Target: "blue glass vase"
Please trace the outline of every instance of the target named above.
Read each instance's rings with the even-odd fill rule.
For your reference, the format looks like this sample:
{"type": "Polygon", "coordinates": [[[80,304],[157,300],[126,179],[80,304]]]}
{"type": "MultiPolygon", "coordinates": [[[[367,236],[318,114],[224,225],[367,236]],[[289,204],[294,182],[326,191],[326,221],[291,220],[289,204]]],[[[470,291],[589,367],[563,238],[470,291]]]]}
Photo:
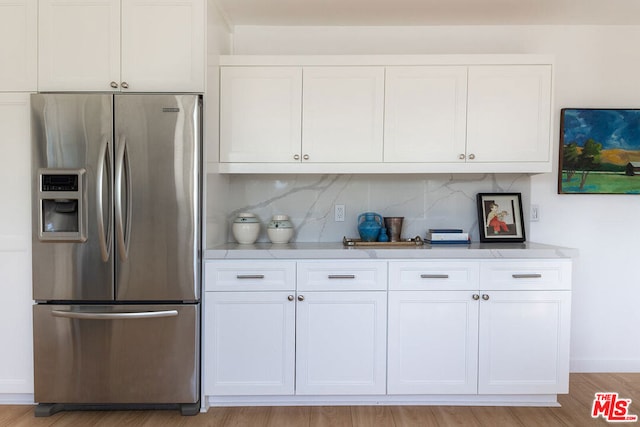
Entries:
{"type": "Polygon", "coordinates": [[[383,222],[382,216],[376,213],[370,212],[366,212],[368,213],[363,213],[358,216],[358,231],[360,235],[361,240],[365,242],[377,242],[383,222]]]}

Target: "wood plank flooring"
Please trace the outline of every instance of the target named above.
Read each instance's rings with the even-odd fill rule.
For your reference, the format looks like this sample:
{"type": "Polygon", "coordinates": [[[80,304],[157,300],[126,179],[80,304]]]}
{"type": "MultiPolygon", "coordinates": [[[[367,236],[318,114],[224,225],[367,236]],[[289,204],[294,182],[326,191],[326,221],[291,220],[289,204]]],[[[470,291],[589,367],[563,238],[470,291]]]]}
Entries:
{"type": "MultiPolygon", "coordinates": [[[[590,415],[595,392],[617,392],[621,398],[633,399],[628,412],[640,416],[640,373],[610,374],[575,374],[570,375],[570,394],[558,396],[561,408],[424,406],[347,406],[325,407],[261,407],[211,408],[207,413],[185,418],[176,411],[90,411],[62,412],[47,418],[34,418],[32,405],[0,405],[0,427],[41,427],[87,426],[112,427],[180,427],[184,426],[229,427],[378,427],[409,427],[488,426],[492,427],[533,426],[551,427],[560,426],[584,426],[611,425],[602,418],[592,419],[590,415]]],[[[630,423],[615,423],[621,425],[639,426],[640,422],[630,423]]]]}

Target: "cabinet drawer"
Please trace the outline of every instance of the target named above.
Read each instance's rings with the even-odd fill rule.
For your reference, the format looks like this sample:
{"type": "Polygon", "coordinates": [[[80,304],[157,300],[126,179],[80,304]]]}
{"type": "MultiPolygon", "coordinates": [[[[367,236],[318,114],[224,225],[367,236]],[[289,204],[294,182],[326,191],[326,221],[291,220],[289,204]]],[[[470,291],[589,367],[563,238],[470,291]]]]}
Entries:
{"type": "Polygon", "coordinates": [[[418,262],[389,262],[389,290],[471,290],[479,288],[478,282],[479,278],[479,267],[477,262],[423,261],[418,262]]]}
{"type": "Polygon", "coordinates": [[[296,267],[295,262],[247,261],[207,261],[205,265],[205,291],[242,291],[295,290],[295,275],[296,267]]]}
{"type": "Polygon", "coordinates": [[[387,266],[386,262],[379,261],[367,262],[359,261],[355,262],[349,261],[339,261],[332,260],[324,262],[299,262],[297,268],[297,285],[298,291],[309,290],[345,291],[362,290],[387,290],[387,266]]]}
{"type": "Polygon", "coordinates": [[[571,261],[545,260],[531,260],[529,261],[498,261],[494,262],[488,261],[481,264],[480,272],[481,288],[486,290],[571,290],[571,261]]]}

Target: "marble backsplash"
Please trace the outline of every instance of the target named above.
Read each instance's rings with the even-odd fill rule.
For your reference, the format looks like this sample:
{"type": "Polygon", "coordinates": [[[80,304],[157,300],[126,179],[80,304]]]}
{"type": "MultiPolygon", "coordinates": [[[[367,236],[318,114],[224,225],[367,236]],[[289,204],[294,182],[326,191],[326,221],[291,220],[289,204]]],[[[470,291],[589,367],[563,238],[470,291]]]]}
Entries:
{"type": "MultiPolygon", "coordinates": [[[[267,242],[266,226],[274,214],[288,214],[296,230],[292,242],[332,242],[341,241],[343,236],[358,237],[357,218],[360,213],[372,211],[385,216],[404,216],[402,238],[424,236],[428,228],[456,227],[470,232],[474,241],[478,241],[478,232],[476,206],[476,194],[480,192],[522,192],[525,219],[529,211],[530,177],[525,174],[461,174],[457,175],[438,174],[434,175],[232,175],[228,177],[226,196],[208,197],[208,212],[218,212],[217,219],[209,215],[207,219],[210,232],[219,235],[214,240],[232,242],[231,224],[239,212],[253,212],[259,217],[263,225],[258,241],[267,242]],[[334,207],[337,203],[346,206],[345,222],[334,222],[334,207]]],[[[212,240],[208,234],[207,241],[212,240]]]]}

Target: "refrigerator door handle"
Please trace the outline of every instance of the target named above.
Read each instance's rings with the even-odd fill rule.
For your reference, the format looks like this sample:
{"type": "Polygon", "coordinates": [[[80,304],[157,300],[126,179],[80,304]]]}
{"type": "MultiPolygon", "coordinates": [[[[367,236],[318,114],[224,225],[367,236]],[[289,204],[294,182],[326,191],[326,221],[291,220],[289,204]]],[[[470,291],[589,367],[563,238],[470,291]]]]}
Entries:
{"type": "Polygon", "coordinates": [[[108,210],[108,216],[107,229],[105,232],[105,225],[103,207],[103,191],[105,162],[107,165],[107,170],[108,200],[111,201],[112,187],[111,181],[112,169],[112,162],[111,153],[108,140],[105,138],[101,145],[98,165],[96,175],[96,190],[97,222],[99,237],[99,243],[101,254],[101,258],[103,262],[108,262],[110,257],[111,247],[112,242],[111,235],[111,209],[108,210]]]}
{"type": "Polygon", "coordinates": [[[58,310],[52,310],[51,312],[54,317],[68,318],[71,319],[94,320],[109,320],[128,319],[155,318],[174,317],[178,316],[178,310],[149,311],[139,312],[123,312],[119,313],[107,312],[102,313],[96,312],[78,312],[58,310]]]}
{"type": "Polygon", "coordinates": [[[117,144],[118,147],[116,161],[115,194],[115,212],[119,254],[122,262],[127,261],[128,257],[129,238],[130,232],[129,227],[129,223],[131,208],[131,195],[130,168],[127,153],[126,138],[122,137],[121,143],[117,144]],[[125,216],[123,219],[123,197],[122,193],[123,185],[123,180],[126,187],[126,197],[125,216]]]}

